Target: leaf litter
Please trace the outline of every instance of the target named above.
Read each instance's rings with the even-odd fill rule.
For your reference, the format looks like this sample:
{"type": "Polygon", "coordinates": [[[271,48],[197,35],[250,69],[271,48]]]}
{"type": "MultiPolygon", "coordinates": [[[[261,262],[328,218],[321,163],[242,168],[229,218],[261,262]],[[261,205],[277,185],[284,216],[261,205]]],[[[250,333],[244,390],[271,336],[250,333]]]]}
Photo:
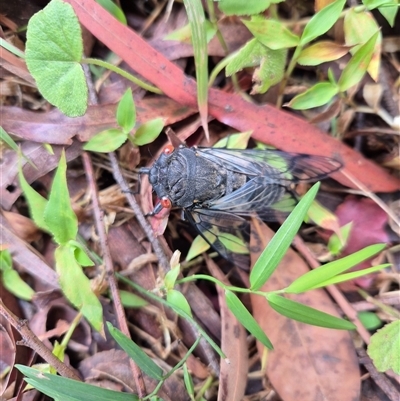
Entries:
{"type": "MultiPolygon", "coordinates": [[[[2,92],[1,125],[17,142],[33,166],[22,159],[23,174],[46,198],[63,146],[69,162],[67,176],[73,207],[78,213],[80,235],[93,254],[97,266],[85,268],[85,273],[92,281],[104,276],[101,261],[95,257],[104,253],[93,225],[91,198],[80,161],[81,144],[103,129],[115,127],[116,104],[128,85],[133,88],[138,124],[160,116],[190,145],[208,146],[235,132],[253,130],[252,138],[284,150],[339,158],[345,170],[372,192],[386,192],[384,199],[387,204],[395,200],[400,181],[381,165],[396,169],[397,150],[395,73],[397,45],[390,40],[393,31],[385,27],[382,45],[387,59],[380,65],[379,88],[367,77],[329,108],[318,107],[304,112],[301,118],[266,104],[277,102],[277,87],[256,98],[262,106],[248,102],[235,92],[222,75],[209,93],[209,120],[210,142],[206,142],[197,117],[193,63],[193,47],[187,43],[163,40],[166,34],[188,23],[182,6],[174,5],[169,20],[165,10],[157,17],[140,5],[125,10],[137,32],[145,27],[145,42],[132,30],[122,26],[104,12],[100,12],[98,22],[93,18],[99,7],[89,2],[79,9],[79,1],[69,0],[81,22],[90,32],[84,39],[94,57],[106,58],[109,48],[119,56],[124,69],[132,69],[162,90],[164,95],[151,95],[115,74],[97,73],[92,77],[101,84],[99,104],[90,106],[83,117],[72,118],[64,115],[41,98],[21,60],[11,57],[6,49],[2,54],[5,75],[1,82],[9,88],[2,92]],[[320,132],[329,130],[332,118],[337,118],[339,140],[320,132]],[[93,38],[104,44],[93,47],[93,38]]],[[[220,358],[203,342],[187,360],[196,392],[206,391],[205,399],[260,399],[264,396],[277,400],[312,399],[318,394],[333,400],[360,399],[360,373],[355,344],[360,343],[346,332],[318,328],[289,320],[274,312],[259,295],[241,298],[273,343],[275,350],[266,352],[239,324],[227,308],[223,295],[208,282],[195,285],[187,283],[180,285],[196,318],[220,344],[231,364],[220,358]]],[[[20,318],[28,320],[31,329],[45,346],[51,349],[60,341],[78,314],[60,292],[54,268],[54,245],[47,234],[33,229],[17,179],[20,155],[2,147],[0,196],[2,209],[14,213],[2,218],[2,247],[11,253],[17,271],[36,292],[33,303],[17,304],[15,296],[1,288],[2,302],[20,318]]],[[[119,391],[136,391],[128,359],[111,338],[102,338],[83,318],[68,341],[65,362],[77,370],[85,381],[119,391]]],[[[139,257],[152,253],[151,244],[123,200],[121,188],[116,188],[108,158],[93,154],[96,181],[100,190],[111,258],[116,271],[122,272],[139,257]]],[[[326,207],[336,212],[340,226],[352,221],[353,227],[341,257],[373,243],[399,244],[398,231],[391,229],[386,213],[371,200],[362,197],[362,191],[347,197],[358,188],[338,172],[333,177],[341,186],[331,180],[324,183],[326,207]]],[[[180,361],[197,337],[187,323],[151,300],[146,306],[125,309],[126,317],[133,339],[166,372],[180,361]]],[[[15,343],[20,340],[8,323],[2,321],[2,384],[2,398],[11,399],[21,391],[21,379],[13,368],[15,363],[30,365],[43,361],[15,343]]],[[[397,308],[390,294],[398,290],[398,257],[393,250],[393,274],[380,273],[341,289],[350,302],[364,302],[355,285],[362,286],[372,296],[389,300],[389,307],[397,308]]],[[[158,233],[165,233],[161,240],[169,259],[177,248],[184,254],[196,234],[181,221],[179,213],[174,212],[159,222],[158,233]]],[[[200,257],[183,265],[185,276],[208,271],[219,280],[247,286],[248,272],[200,257]]],[[[337,61],[329,61],[316,70],[298,66],[287,83],[285,93],[289,101],[295,90],[318,82],[317,76],[330,70],[339,77],[341,65],[350,59],[347,55],[337,61]]],[[[271,291],[285,286],[310,268],[296,251],[290,249],[266,287],[271,291]]],[[[229,53],[239,49],[252,37],[239,19],[219,14],[221,33],[226,38],[229,53]]],[[[139,264],[131,278],[146,290],[158,289],[161,272],[152,257],[139,264]]],[[[305,304],[338,315],[343,314],[322,289],[296,296],[305,304]]],[[[188,399],[180,370],[166,381],[160,394],[165,399],[188,399]]],[[[149,165],[161,153],[166,141],[162,135],[155,142],[140,149],[140,166],[149,165]]],[[[120,163],[130,177],[139,162],[139,152],[132,152],[127,143],[118,153],[120,163]]],[[[12,20],[18,21],[18,10],[10,8],[0,23],[8,38],[18,38],[12,20]]],[[[306,241],[326,245],[331,233],[312,228],[303,232],[306,241]]],[[[105,321],[116,322],[113,302],[105,290],[100,296],[105,321]]],[[[249,68],[236,74],[242,92],[251,92],[253,70],[249,68]]],[[[208,45],[208,56],[216,63],[226,54],[216,37],[208,45]]],[[[142,204],[146,211],[152,210],[152,193],[144,179],[141,184],[142,204]]],[[[345,52],[346,47],[334,31],[325,36],[345,52]]],[[[271,229],[262,228],[264,243],[271,237],[271,229]]],[[[309,1],[308,10],[296,10],[311,17],[313,5],[309,1]]],[[[294,17],[286,6],[284,2],[279,12],[294,17]]],[[[260,245],[253,244],[251,258],[255,258],[260,245]]],[[[146,389],[152,389],[157,384],[146,379],[146,389]]],[[[384,321],[390,321],[388,311],[380,313],[384,321]]],[[[132,189],[138,185],[136,177],[132,181],[132,189]]]]}

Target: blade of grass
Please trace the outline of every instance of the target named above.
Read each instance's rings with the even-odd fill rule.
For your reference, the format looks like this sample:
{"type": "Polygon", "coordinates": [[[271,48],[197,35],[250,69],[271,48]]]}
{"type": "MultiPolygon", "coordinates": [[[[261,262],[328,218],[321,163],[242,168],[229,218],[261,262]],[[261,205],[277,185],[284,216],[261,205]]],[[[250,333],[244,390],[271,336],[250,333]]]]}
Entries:
{"type": "Polygon", "coordinates": [[[197,90],[197,100],[202,124],[207,140],[209,140],[208,123],[208,67],[207,44],[206,31],[204,28],[205,20],[205,16],[201,1],[199,0],[184,0],[184,4],[186,9],[191,29],[195,63],[196,68],[197,90]]]}

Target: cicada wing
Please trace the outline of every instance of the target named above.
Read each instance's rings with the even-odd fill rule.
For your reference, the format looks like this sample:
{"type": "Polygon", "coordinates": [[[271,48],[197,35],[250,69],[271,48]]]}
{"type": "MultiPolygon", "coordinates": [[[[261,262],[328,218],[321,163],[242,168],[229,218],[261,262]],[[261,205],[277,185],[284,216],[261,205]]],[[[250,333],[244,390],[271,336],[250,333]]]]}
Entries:
{"type": "Polygon", "coordinates": [[[263,221],[273,221],[279,220],[287,216],[293,209],[297,203],[297,199],[294,193],[284,186],[276,183],[272,183],[267,177],[256,177],[249,181],[242,187],[223,197],[210,203],[209,209],[227,212],[243,216],[247,216],[257,214],[263,221]]]}
{"type": "Polygon", "coordinates": [[[184,209],[184,213],[186,220],[192,224],[207,243],[213,248],[224,258],[241,268],[245,269],[249,269],[249,251],[247,246],[250,238],[250,223],[246,218],[227,212],[215,210],[198,208],[200,209],[184,209]]]}
{"type": "Polygon", "coordinates": [[[269,150],[249,149],[245,150],[216,148],[199,148],[198,151],[202,156],[222,166],[235,172],[242,173],[251,176],[258,176],[256,175],[268,176],[270,180],[283,183],[303,181],[317,181],[325,178],[330,174],[340,169],[343,165],[338,161],[328,157],[303,154],[289,153],[276,150],[269,150]]]}

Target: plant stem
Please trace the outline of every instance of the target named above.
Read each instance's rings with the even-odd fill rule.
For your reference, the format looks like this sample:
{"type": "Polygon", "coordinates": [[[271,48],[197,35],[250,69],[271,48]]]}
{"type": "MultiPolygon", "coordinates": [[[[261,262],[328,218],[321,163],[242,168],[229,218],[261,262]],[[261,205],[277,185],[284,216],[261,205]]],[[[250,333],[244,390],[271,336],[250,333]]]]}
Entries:
{"type": "Polygon", "coordinates": [[[124,70],[114,65],[109,63],[102,60],[91,58],[82,58],[81,63],[87,64],[91,64],[103,67],[112,71],[120,75],[141,87],[146,90],[158,94],[164,94],[161,90],[141,80],[130,74],[124,70]]]}

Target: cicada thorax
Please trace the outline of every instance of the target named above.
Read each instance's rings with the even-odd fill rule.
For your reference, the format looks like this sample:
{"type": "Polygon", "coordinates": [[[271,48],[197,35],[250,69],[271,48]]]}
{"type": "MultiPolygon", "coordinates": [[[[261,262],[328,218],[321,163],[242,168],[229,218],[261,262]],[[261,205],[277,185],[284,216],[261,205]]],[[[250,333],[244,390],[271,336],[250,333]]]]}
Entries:
{"type": "Polygon", "coordinates": [[[184,208],[189,208],[197,206],[206,207],[207,203],[224,196],[241,187],[246,181],[246,175],[230,171],[223,167],[223,165],[216,163],[198,155],[196,148],[179,147],[173,151],[168,147],[152,167],[149,174],[149,179],[158,197],[162,199],[167,197],[173,205],[184,208]]]}

